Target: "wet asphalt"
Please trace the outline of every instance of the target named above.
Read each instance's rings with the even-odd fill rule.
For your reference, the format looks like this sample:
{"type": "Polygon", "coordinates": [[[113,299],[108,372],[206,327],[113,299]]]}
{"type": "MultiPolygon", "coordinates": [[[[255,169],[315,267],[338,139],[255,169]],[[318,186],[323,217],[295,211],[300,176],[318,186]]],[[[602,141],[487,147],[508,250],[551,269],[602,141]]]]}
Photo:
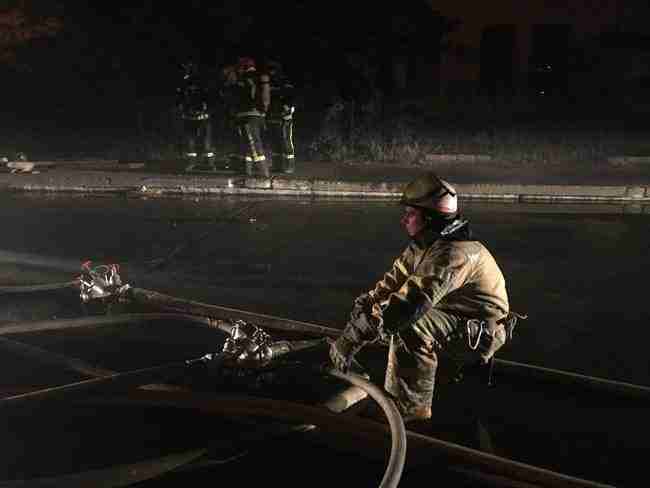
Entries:
{"type": "MultiPolygon", "coordinates": [[[[397,227],[399,208],[387,200],[370,202],[257,197],[159,198],[148,196],[20,193],[2,196],[1,213],[6,229],[0,254],[2,284],[25,285],[69,280],[82,260],[120,262],[126,282],[187,298],[341,328],[352,298],[373,283],[405,242],[397,227]],[[165,264],[153,271],[147,264],[160,259],[165,264]]],[[[512,307],[530,315],[503,358],[647,385],[646,322],[642,270],[647,268],[647,216],[624,204],[552,205],[468,201],[465,210],[478,236],[489,244],[507,274],[512,307]]],[[[577,475],[593,475],[618,486],[631,486],[643,467],[633,460],[646,446],[645,404],[572,388],[546,388],[535,382],[498,376],[498,386],[478,401],[455,392],[440,400],[440,432],[450,440],[472,443],[470,437],[458,434],[480,418],[499,454],[577,475]]],[[[206,436],[225,440],[219,448],[225,459],[237,449],[232,442],[246,427],[231,424],[215,435],[209,419],[158,412],[79,408],[73,413],[37,405],[5,417],[5,438],[13,443],[5,465],[5,477],[16,478],[67,472],[83,466],[96,468],[113,453],[115,462],[151,456],[160,451],[191,446],[206,436]]],[[[219,345],[211,334],[168,327],[114,328],[16,337],[45,348],[121,371],[200,354],[219,345]]],[[[2,322],[72,317],[88,313],[69,292],[2,296],[2,322]]],[[[7,391],[67,383],[81,378],[5,353],[1,381],[7,391]]],[[[264,457],[268,443],[250,460],[266,468],[264,480],[275,475],[302,480],[289,466],[300,455],[291,442],[282,448],[286,458],[264,457]]],[[[333,452],[313,448],[318,464],[343,465],[333,452]]],[[[381,463],[364,461],[366,481],[381,473],[381,463]]],[[[242,459],[227,466],[234,473],[251,465],[242,459]]],[[[224,467],[205,472],[206,478],[226,476],[224,467]]],[[[410,470],[401,486],[422,481],[410,470]]]]}

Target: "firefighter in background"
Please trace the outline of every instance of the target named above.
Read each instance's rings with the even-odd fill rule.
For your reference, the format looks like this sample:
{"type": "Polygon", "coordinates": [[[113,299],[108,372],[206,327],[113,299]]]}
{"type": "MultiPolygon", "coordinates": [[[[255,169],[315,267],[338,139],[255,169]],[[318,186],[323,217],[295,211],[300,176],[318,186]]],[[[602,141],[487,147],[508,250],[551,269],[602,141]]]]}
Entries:
{"type": "Polygon", "coordinates": [[[267,115],[267,130],[269,145],[273,155],[274,168],[284,173],[291,174],[295,172],[295,152],[293,140],[293,116],[295,109],[294,98],[294,86],[288,78],[280,63],[274,60],[267,60],[265,70],[270,79],[270,103],[267,115]]]}
{"type": "Polygon", "coordinates": [[[182,146],[183,156],[193,164],[211,160],[214,156],[211,137],[211,124],[208,103],[208,94],[200,78],[197,64],[191,61],[183,64],[183,75],[182,84],[177,89],[177,108],[182,124],[182,131],[183,135],[182,146]]]}
{"type": "Polygon", "coordinates": [[[219,73],[217,94],[222,110],[222,115],[220,127],[221,131],[221,143],[222,141],[225,157],[225,165],[228,170],[231,166],[243,165],[243,161],[240,154],[239,141],[235,120],[235,113],[237,93],[237,64],[228,64],[221,68],[219,73]]]}
{"type": "Polygon", "coordinates": [[[230,110],[238,136],[240,156],[244,164],[244,171],[247,176],[257,175],[266,178],[270,177],[270,169],[265,153],[262,135],[264,131],[266,115],[270,102],[270,84],[268,75],[257,72],[255,60],[249,57],[239,57],[236,66],[236,76],[232,76],[228,97],[232,104],[230,110]]]}

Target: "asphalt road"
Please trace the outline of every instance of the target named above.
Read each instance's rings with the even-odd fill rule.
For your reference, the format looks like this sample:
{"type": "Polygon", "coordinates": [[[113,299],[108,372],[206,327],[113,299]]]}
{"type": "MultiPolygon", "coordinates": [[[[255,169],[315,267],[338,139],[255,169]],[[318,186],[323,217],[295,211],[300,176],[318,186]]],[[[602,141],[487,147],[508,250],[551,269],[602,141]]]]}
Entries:
{"type": "MultiPolygon", "coordinates": [[[[78,264],[85,260],[120,263],[126,283],[206,302],[341,328],[354,295],[370,287],[405,243],[397,224],[400,209],[389,202],[324,201],[256,198],[173,199],[49,196],[3,195],[0,211],[7,231],[2,237],[0,277],[4,286],[66,281],[77,274],[78,264]]],[[[650,317],[644,306],[643,270],[648,268],[646,214],[624,212],[624,206],[556,206],[486,203],[469,203],[465,210],[478,236],[488,244],[506,272],[513,309],[530,314],[502,358],[647,385],[646,323],[650,317]]],[[[633,460],[646,446],[645,403],[615,401],[609,396],[564,388],[542,389],[537,382],[499,378],[499,384],[479,406],[450,394],[438,403],[440,433],[451,440],[469,442],[458,433],[479,416],[497,452],[524,461],[587,477],[592,473],[619,486],[634,486],[634,477],[643,475],[643,466],[633,460]]],[[[86,453],[90,458],[78,464],[91,468],[124,443],[124,435],[106,428],[110,425],[134,435],[121,459],[126,462],[134,452],[156,455],[170,438],[174,449],[192,445],[208,422],[178,418],[167,438],[167,422],[148,417],[146,412],[113,413],[99,409],[93,414],[81,408],[61,423],[51,410],[5,417],[5,433],[12,432],[14,457],[4,465],[7,478],[46,474],[74,467],[77,457],[86,453]],[[62,448],[46,463],[47,451],[62,448]],[[93,417],[106,419],[93,427],[93,417]]],[[[193,356],[219,346],[210,334],[184,328],[182,334],[172,327],[145,327],[132,329],[114,328],[18,337],[33,344],[120,371],[193,356]]],[[[42,294],[2,296],[2,322],[70,317],[85,313],[74,297],[42,294]]],[[[3,355],[0,382],[6,391],[63,384],[81,378],[10,355],[3,355]]],[[[267,467],[271,477],[286,468],[263,458],[251,458],[267,467]]],[[[320,463],[334,466],[343,461],[325,457],[327,450],[315,450],[320,463]]],[[[381,464],[368,463],[367,476],[381,475],[381,464]]],[[[236,454],[236,448],[221,445],[222,453],[236,454]]],[[[232,436],[237,437],[244,427],[235,424],[232,436]]],[[[233,463],[228,469],[251,465],[233,463]]],[[[286,447],[289,459],[297,453],[286,447]]],[[[210,471],[214,477],[226,471],[210,471]]]]}

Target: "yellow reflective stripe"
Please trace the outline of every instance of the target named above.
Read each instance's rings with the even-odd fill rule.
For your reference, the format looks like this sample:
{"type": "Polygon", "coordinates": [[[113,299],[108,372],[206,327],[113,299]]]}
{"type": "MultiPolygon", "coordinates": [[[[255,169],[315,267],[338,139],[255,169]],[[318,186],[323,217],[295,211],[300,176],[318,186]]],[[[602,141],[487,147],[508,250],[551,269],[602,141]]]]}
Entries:
{"type": "Polygon", "coordinates": [[[254,110],[252,111],[238,112],[234,115],[239,116],[263,116],[265,115],[261,112],[257,110],[254,110]]]}
{"type": "Polygon", "coordinates": [[[395,264],[395,266],[403,275],[407,276],[409,275],[408,271],[405,266],[402,260],[403,259],[397,259],[394,264],[395,264]]]}
{"type": "Polygon", "coordinates": [[[247,126],[244,126],[243,130],[244,130],[246,138],[248,141],[249,148],[253,158],[259,157],[258,156],[257,152],[255,148],[255,143],[252,135],[247,126]]]}

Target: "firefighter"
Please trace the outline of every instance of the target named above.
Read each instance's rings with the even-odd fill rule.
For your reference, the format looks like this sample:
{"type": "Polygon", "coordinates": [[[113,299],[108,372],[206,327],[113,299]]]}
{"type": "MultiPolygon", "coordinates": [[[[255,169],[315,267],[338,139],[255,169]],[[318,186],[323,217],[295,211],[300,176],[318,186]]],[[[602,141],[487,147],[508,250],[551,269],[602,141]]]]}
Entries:
{"type": "Polygon", "coordinates": [[[393,398],[405,421],[430,419],[439,358],[451,362],[453,366],[471,363],[488,363],[496,352],[506,341],[519,315],[510,312],[506,283],[500,267],[484,244],[472,237],[468,221],[459,214],[457,189],[433,173],[425,173],[407,185],[400,200],[405,210],[400,222],[411,241],[373,288],[356,299],[349,320],[340,337],[330,345],[329,359],[336,368],[347,372],[356,353],[369,342],[381,341],[389,344],[389,349],[384,388],[393,398]]]}
{"type": "Polygon", "coordinates": [[[239,145],[239,154],[244,164],[244,173],[248,176],[257,175],[266,178],[270,177],[270,169],[265,153],[262,135],[264,131],[266,114],[270,103],[270,84],[268,75],[259,73],[256,68],[255,59],[248,57],[239,57],[236,66],[236,73],[231,77],[228,98],[231,104],[229,110],[232,115],[237,133],[239,145]]]}
{"type": "Polygon", "coordinates": [[[236,129],[235,118],[237,75],[237,64],[228,64],[221,68],[218,81],[218,96],[222,110],[222,118],[220,126],[222,130],[222,134],[221,138],[224,149],[227,169],[232,165],[243,164],[240,154],[239,145],[239,136],[236,129]]]}
{"type": "Polygon", "coordinates": [[[267,115],[267,130],[269,145],[273,155],[273,165],[275,170],[288,174],[295,173],[295,152],[293,138],[293,115],[295,111],[294,98],[294,87],[284,71],[281,64],[274,60],[268,60],[266,64],[266,72],[270,79],[270,103],[267,115]]]}
{"type": "Polygon", "coordinates": [[[183,155],[192,165],[198,162],[210,161],[214,156],[212,145],[211,125],[207,92],[200,79],[198,65],[190,61],[183,64],[183,75],[182,84],[177,89],[177,109],[183,125],[182,129],[183,133],[183,155]]]}

